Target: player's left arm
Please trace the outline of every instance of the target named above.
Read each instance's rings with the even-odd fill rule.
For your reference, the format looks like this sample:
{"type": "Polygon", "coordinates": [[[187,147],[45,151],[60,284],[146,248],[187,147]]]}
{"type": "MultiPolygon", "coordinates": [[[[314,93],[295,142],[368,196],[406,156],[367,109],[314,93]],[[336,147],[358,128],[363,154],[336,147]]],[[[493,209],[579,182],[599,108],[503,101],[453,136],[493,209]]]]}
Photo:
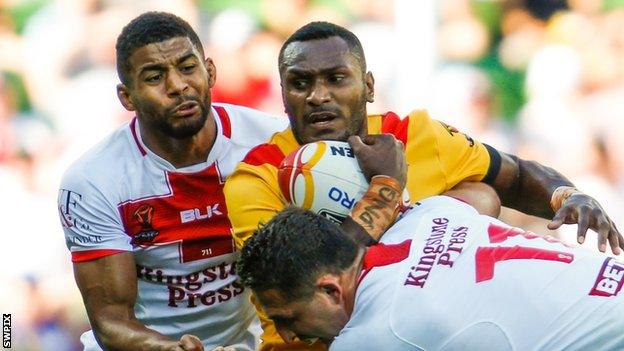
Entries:
{"type": "Polygon", "coordinates": [[[576,189],[572,183],[556,170],[534,161],[524,160],[488,147],[491,158],[500,158],[500,168],[496,175],[490,178],[490,184],[495,188],[501,199],[503,205],[533,215],[552,220],[548,225],[548,229],[557,229],[563,224],[578,224],[577,239],[579,243],[583,243],[588,228],[598,232],[598,243],[600,251],[605,252],[608,241],[614,254],[619,254],[620,248],[624,249],[624,239],[601,205],[592,197],[576,189]]]}
{"type": "Polygon", "coordinates": [[[501,152],[490,146],[479,142],[449,126],[429,118],[428,125],[433,131],[439,152],[440,162],[445,175],[448,189],[463,181],[481,181],[493,186],[500,198],[502,205],[529,214],[552,220],[548,225],[548,229],[555,229],[564,224],[578,224],[577,236],[579,243],[583,242],[588,228],[598,232],[598,249],[604,253],[608,241],[614,254],[619,254],[620,248],[624,249],[624,239],[602,207],[594,198],[577,190],[569,180],[557,171],[534,161],[529,161],[501,152]]]}

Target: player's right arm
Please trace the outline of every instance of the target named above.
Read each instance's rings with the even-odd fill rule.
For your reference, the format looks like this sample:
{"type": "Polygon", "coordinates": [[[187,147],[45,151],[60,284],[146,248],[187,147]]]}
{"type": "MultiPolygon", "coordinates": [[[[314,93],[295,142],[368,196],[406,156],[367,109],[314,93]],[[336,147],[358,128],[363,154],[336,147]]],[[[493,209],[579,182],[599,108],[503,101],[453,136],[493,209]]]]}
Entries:
{"type": "Polygon", "coordinates": [[[155,350],[171,351],[204,350],[199,338],[189,335],[183,336],[179,341],[173,340],[157,332],[146,327],[135,318],[134,307],[137,291],[137,278],[134,258],[132,252],[121,252],[116,254],[85,262],[74,263],[74,273],[76,282],[81,292],[90,322],[99,344],[106,350],[155,350]]]}
{"type": "Polygon", "coordinates": [[[369,245],[379,240],[387,228],[394,222],[402,204],[402,194],[405,187],[407,176],[407,165],[405,157],[403,143],[390,134],[380,134],[376,135],[367,135],[363,137],[353,136],[348,139],[360,167],[369,183],[369,189],[356,204],[347,218],[342,223],[341,228],[362,244],[369,245]]]}
{"type": "Polygon", "coordinates": [[[71,252],[75,279],[82,296],[93,331],[100,346],[107,350],[204,350],[200,340],[188,334],[176,341],[146,327],[137,320],[134,313],[134,306],[137,296],[137,276],[135,262],[129,236],[125,234],[116,208],[101,189],[115,188],[104,184],[98,184],[97,174],[91,173],[91,177],[86,176],[80,167],[74,167],[64,175],[58,199],[58,209],[68,248],[71,252]]]}

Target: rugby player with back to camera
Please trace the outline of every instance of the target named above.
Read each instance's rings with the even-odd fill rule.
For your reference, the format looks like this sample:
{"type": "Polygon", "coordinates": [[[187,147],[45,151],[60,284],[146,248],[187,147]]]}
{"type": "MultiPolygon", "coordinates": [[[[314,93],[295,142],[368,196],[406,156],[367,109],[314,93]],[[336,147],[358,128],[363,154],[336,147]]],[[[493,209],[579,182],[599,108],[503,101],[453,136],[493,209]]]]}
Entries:
{"type": "MultiPolygon", "coordinates": [[[[528,214],[552,219],[549,228],[554,229],[565,223],[578,223],[578,241],[582,242],[589,227],[598,232],[599,250],[605,252],[608,243],[616,255],[624,245],[624,240],[611,220],[596,200],[578,190],[562,175],[548,167],[503,153],[429,117],[426,111],[415,111],[403,119],[391,112],[380,115],[367,115],[366,104],[374,100],[374,77],[367,69],[362,47],[357,37],[345,28],[326,22],[313,22],[302,27],[287,39],[279,52],[279,68],[283,99],[291,127],[272,136],[268,142],[251,150],[227,181],[224,190],[236,244],[240,248],[257,228],[259,223],[266,223],[287,204],[277,181],[277,169],[284,158],[303,144],[323,139],[349,141],[359,161],[365,164],[369,156],[379,156],[378,149],[369,151],[377,142],[393,138],[403,142],[396,147],[404,147],[405,160],[388,157],[386,168],[366,169],[365,174],[370,183],[370,190],[363,196],[364,201],[379,199],[379,189],[392,188],[398,196],[405,185],[413,201],[444,192],[466,181],[480,181],[492,185],[500,197],[502,204],[528,214]],[[407,180],[404,179],[397,162],[407,164],[407,180]],[[394,175],[396,180],[373,175],[394,175]]],[[[402,197],[396,196],[386,206],[385,214],[370,224],[360,219],[368,217],[366,205],[356,206],[342,225],[343,229],[364,244],[374,243],[392,222],[402,197]]],[[[270,321],[260,314],[264,329],[262,350],[295,349],[310,349],[303,343],[285,346],[270,321]]]]}
{"type": "MultiPolygon", "coordinates": [[[[237,269],[244,284],[252,288],[265,312],[275,323],[279,333],[288,343],[298,339],[310,341],[320,338],[332,351],[369,350],[618,350],[624,349],[624,296],[621,290],[624,280],[624,264],[604,254],[565,244],[554,239],[511,227],[492,217],[481,215],[470,205],[448,196],[434,196],[420,201],[402,215],[384,234],[379,243],[365,248],[354,241],[332,222],[315,213],[322,212],[331,201],[323,198],[310,200],[312,211],[289,206],[260,228],[245,244],[237,269]]],[[[356,181],[353,177],[345,178],[345,164],[357,167],[356,163],[341,160],[342,164],[332,167],[325,164],[306,181],[314,182],[315,194],[329,194],[336,184],[356,181]]],[[[320,158],[331,158],[329,151],[320,158]]],[[[349,215],[345,207],[340,215],[349,215]]]]}

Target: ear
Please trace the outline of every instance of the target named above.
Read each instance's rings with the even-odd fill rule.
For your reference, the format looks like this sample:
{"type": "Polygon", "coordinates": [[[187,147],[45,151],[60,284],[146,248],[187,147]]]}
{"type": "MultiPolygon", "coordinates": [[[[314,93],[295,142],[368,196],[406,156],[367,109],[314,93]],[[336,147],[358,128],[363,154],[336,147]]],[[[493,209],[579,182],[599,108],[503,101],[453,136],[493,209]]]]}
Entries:
{"type": "Polygon", "coordinates": [[[375,81],[372,72],[368,71],[365,76],[366,94],[366,101],[370,103],[374,102],[374,85],[375,81]]]}
{"type": "Polygon", "coordinates": [[[208,77],[209,87],[212,88],[216,82],[216,77],[217,71],[216,73],[216,68],[211,58],[206,58],[204,63],[207,71],[208,73],[208,77]]]}
{"type": "Polygon", "coordinates": [[[116,86],[117,94],[118,98],[126,110],[131,111],[135,111],[135,106],[130,95],[128,88],[125,84],[121,83],[116,86]]]}
{"type": "Polygon", "coordinates": [[[333,304],[338,305],[342,305],[344,301],[344,295],[343,297],[344,289],[340,283],[340,279],[338,276],[330,274],[326,274],[319,277],[316,282],[316,286],[317,290],[325,296],[333,304]]]}

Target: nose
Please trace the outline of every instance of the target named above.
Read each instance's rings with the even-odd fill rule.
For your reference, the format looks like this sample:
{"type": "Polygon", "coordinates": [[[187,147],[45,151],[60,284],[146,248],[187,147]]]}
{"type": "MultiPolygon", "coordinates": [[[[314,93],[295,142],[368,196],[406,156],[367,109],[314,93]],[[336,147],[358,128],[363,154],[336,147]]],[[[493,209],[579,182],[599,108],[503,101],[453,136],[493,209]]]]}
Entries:
{"type": "Polygon", "coordinates": [[[326,85],[323,81],[317,81],[313,86],[307,98],[307,103],[313,105],[317,106],[327,102],[331,99],[330,91],[326,85]]]}
{"type": "Polygon", "coordinates": [[[188,89],[188,85],[185,79],[179,73],[173,70],[168,72],[166,81],[167,87],[167,93],[169,97],[176,97],[180,95],[188,89]]]}
{"type": "Polygon", "coordinates": [[[290,343],[293,342],[296,336],[296,334],[288,329],[283,327],[277,327],[277,331],[278,333],[286,343],[290,343]]]}

